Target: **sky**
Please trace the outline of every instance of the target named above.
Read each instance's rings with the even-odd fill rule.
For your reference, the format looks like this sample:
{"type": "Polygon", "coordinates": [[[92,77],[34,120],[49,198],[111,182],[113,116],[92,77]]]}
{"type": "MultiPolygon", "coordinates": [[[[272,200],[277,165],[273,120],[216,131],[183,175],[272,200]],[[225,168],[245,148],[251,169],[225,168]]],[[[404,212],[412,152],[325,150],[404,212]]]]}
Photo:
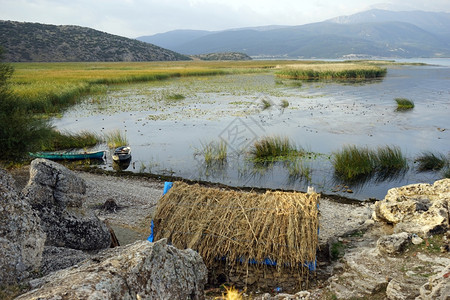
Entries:
{"type": "Polygon", "coordinates": [[[91,28],[113,34],[131,38],[165,32],[178,29],[193,29],[214,31],[235,28],[272,25],[301,25],[309,23],[318,22],[335,17],[348,15],[374,8],[393,10],[418,10],[446,12],[450,13],[450,0],[310,0],[306,1],[298,0],[0,0],[0,20],[6,20],[41,23],[59,25],[77,25],[91,28]]]}

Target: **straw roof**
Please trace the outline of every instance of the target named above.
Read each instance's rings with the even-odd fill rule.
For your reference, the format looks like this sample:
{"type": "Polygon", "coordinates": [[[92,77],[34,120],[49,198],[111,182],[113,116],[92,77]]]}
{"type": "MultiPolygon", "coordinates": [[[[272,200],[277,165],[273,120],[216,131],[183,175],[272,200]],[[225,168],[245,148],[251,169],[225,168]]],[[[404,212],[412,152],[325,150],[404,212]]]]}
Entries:
{"type": "MultiPolygon", "coordinates": [[[[175,182],[169,192],[160,199],[154,221],[155,226],[154,230],[155,240],[166,237],[175,246],[179,248],[191,248],[199,252],[207,266],[211,266],[217,259],[225,259],[228,265],[239,268],[245,260],[255,260],[259,262],[269,259],[277,263],[277,267],[303,268],[306,262],[314,262],[318,245],[318,200],[320,196],[316,193],[308,194],[296,192],[273,192],[269,191],[265,193],[243,192],[202,187],[197,184],[192,186],[182,182],[175,182]]],[[[265,266],[258,262],[257,267],[265,266]]]]}

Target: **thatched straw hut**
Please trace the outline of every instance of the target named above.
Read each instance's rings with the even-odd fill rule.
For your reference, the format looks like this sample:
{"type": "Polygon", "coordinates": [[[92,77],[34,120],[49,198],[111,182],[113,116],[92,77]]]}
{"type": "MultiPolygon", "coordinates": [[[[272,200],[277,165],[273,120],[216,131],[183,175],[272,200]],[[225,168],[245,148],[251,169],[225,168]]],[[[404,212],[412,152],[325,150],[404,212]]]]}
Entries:
{"type": "MultiPolygon", "coordinates": [[[[231,277],[244,282],[258,283],[262,277],[267,278],[267,271],[279,273],[290,273],[287,277],[300,281],[307,272],[308,263],[315,262],[318,245],[318,200],[320,196],[316,193],[308,194],[296,192],[275,192],[269,191],[265,193],[243,192],[202,187],[198,185],[191,185],[181,182],[175,182],[172,188],[160,200],[154,219],[154,232],[155,240],[166,238],[177,248],[191,248],[199,252],[211,273],[217,273],[218,265],[223,264],[228,272],[224,275],[229,282],[231,277]],[[249,269],[259,275],[249,274],[249,269]],[[235,274],[247,274],[244,278],[235,274]]],[[[267,282],[279,286],[269,275],[267,282]]]]}

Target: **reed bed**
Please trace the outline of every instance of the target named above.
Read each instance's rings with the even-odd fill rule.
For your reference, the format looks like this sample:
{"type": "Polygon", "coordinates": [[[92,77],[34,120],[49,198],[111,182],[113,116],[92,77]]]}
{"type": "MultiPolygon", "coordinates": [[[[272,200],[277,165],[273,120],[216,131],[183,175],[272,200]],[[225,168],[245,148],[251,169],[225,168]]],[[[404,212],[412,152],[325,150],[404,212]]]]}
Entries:
{"type": "Polygon", "coordinates": [[[118,129],[111,132],[105,134],[105,140],[109,148],[116,148],[121,146],[125,146],[129,144],[128,140],[125,133],[118,129]]]}
{"type": "Polygon", "coordinates": [[[350,181],[356,180],[370,176],[377,173],[380,178],[384,178],[392,174],[398,174],[399,172],[407,170],[408,166],[406,158],[398,147],[384,146],[386,147],[379,147],[376,151],[368,148],[369,147],[358,147],[353,145],[351,146],[346,146],[340,151],[333,154],[333,163],[336,175],[343,180],[350,181]]]}
{"type": "Polygon", "coordinates": [[[318,63],[316,64],[302,64],[286,65],[276,72],[276,76],[292,79],[306,79],[310,80],[325,79],[354,79],[358,80],[380,78],[385,76],[387,72],[387,68],[382,68],[378,66],[366,64],[354,63],[318,63]]]}
{"type": "Polygon", "coordinates": [[[85,148],[92,147],[103,141],[97,134],[86,131],[82,131],[78,133],[63,132],[52,130],[49,134],[50,136],[41,141],[41,151],[54,151],[59,150],[81,148],[85,148]]]}
{"type": "Polygon", "coordinates": [[[176,181],[167,194],[160,199],[154,219],[154,228],[155,240],[166,238],[175,246],[182,249],[189,248],[196,250],[202,257],[208,267],[212,267],[217,260],[225,260],[228,265],[237,269],[246,269],[248,261],[253,261],[256,268],[268,267],[261,262],[268,261],[276,263],[277,268],[288,267],[305,271],[305,262],[315,262],[318,243],[318,206],[319,195],[315,193],[310,194],[279,192],[267,192],[263,194],[252,192],[242,192],[202,187],[198,185],[190,185],[176,181]]]}
{"type": "Polygon", "coordinates": [[[300,156],[304,154],[303,149],[297,149],[287,137],[275,136],[267,136],[255,141],[250,151],[253,161],[270,161],[287,159],[287,158],[295,156],[300,156]]]}

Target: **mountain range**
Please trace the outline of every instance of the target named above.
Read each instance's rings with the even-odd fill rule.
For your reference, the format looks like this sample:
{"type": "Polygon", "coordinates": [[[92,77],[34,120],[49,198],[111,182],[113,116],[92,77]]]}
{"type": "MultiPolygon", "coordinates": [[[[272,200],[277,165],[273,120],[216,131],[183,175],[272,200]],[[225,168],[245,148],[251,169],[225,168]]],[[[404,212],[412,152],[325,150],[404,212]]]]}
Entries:
{"type": "Polygon", "coordinates": [[[177,30],[149,36],[141,36],[136,39],[189,55],[216,52],[241,52],[254,57],[320,58],[345,58],[378,57],[382,58],[409,57],[450,57],[450,13],[415,11],[408,11],[398,12],[374,9],[349,16],[343,16],[316,23],[297,26],[272,26],[247,28],[219,31],[185,30],[177,30]]]}
{"type": "Polygon", "coordinates": [[[4,51],[4,57],[6,61],[13,62],[59,62],[76,61],[80,62],[89,61],[160,61],[183,60],[190,60],[190,58],[170,50],[140,41],[106,33],[85,27],[64,25],[60,26],[35,23],[8,21],[0,21],[0,46],[4,51]]]}

